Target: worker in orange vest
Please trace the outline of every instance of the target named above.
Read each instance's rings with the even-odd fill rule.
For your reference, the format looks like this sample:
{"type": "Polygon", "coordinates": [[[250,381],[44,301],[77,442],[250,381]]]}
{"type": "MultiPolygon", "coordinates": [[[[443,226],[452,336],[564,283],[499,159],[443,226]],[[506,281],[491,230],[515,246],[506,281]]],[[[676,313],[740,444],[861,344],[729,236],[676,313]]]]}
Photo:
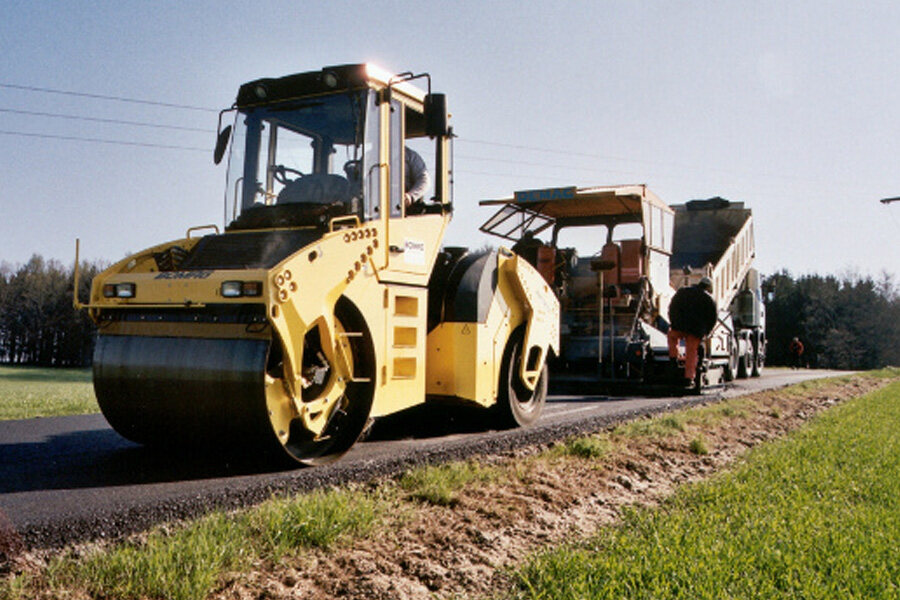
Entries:
{"type": "Polygon", "coordinates": [[[802,367],[802,355],[804,351],[804,346],[798,337],[794,337],[789,346],[789,351],[791,358],[791,366],[796,369],[802,367]]]}

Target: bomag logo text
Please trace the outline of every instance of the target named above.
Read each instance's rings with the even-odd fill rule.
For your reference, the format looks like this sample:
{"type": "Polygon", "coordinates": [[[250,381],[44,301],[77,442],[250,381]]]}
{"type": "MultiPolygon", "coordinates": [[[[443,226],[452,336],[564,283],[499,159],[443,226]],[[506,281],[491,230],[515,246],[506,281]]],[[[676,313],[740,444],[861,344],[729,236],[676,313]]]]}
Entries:
{"type": "Polygon", "coordinates": [[[212,270],[200,270],[196,271],[160,272],[154,279],[205,279],[211,276],[213,272],[212,270]]]}

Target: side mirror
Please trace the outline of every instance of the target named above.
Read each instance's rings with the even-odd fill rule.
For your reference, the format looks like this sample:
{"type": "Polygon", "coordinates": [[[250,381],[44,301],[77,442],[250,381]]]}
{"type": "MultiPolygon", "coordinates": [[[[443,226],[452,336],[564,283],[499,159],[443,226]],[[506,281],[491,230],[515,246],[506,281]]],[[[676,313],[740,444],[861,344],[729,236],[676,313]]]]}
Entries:
{"type": "Polygon", "coordinates": [[[428,94],[425,98],[424,106],[425,114],[425,134],[431,137],[442,137],[447,135],[448,131],[448,118],[445,94],[428,94]]]}
{"type": "Polygon", "coordinates": [[[232,129],[232,125],[228,125],[219,132],[214,152],[214,164],[219,165],[228,146],[230,140],[232,129]]]}

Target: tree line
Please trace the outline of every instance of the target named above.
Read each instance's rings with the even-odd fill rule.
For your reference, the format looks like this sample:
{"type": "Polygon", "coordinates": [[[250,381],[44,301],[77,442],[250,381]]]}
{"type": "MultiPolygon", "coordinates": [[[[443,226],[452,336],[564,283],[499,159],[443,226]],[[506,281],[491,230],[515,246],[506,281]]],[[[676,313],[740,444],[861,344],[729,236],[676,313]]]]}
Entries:
{"type": "MultiPolygon", "coordinates": [[[[54,367],[78,367],[90,365],[96,329],[85,311],[76,311],[73,306],[73,267],[65,267],[59,262],[34,255],[28,262],[15,268],[4,262],[0,267],[0,363],[54,367]]],[[[81,266],[80,298],[84,301],[88,298],[92,277],[103,269],[101,265],[84,262],[81,266]]]]}
{"type": "Polygon", "coordinates": [[[811,367],[843,369],[871,369],[900,364],[900,295],[892,277],[886,273],[880,280],[850,274],[843,277],[812,275],[793,278],[786,270],[765,278],[762,291],[766,297],[767,323],[767,364],[790,365],[789,346],[792,339],[796,336],[804,346],[803,362],[811,367]]]}
{"type": "MultiPolygon", "coordinates": [[[[851,275],[842,277],[811,275],[794,278],[786,270],[765,278],[763,285],[767,314],[767,363],[773,365],[790,365],[789,344],[795,336],[805,345],[804,361],[812,367],[844,369],[868,369],[900,364],[900,293],[892,278],[886,274],[879,280],[851,275]]],[[[0,363],[25,365],[71,367],[90,366],[96,330],[86,311],[76,311],[73,306],[73,268],[35,255],[24,265],[12,267],[6,263],[0,264],[0,363]]],[[[103,269],[105,265],[85,262],[81,266],[79,297],[84,301],[88,298],[92,278],[103,269]]]]}

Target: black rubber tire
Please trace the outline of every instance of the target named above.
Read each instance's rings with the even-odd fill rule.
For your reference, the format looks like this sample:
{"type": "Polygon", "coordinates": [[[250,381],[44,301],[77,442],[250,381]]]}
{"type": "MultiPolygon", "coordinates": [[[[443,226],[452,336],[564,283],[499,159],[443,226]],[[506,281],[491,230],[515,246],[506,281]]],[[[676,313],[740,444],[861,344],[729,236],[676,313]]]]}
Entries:
{"type": "Polygon", "coordinates": [[[760,336],[756,340],[753,348],[751,374],[752,377],[759,377],[763,371],[765,359],[765,343],[760,336]]]}
{"type": "Polygon", "coordinates": [[[527,427],[537,421],[541,416],[546,400],[548,385],[548,368],[545,361],[539,380],[533,391],[527,389],[518,376],[518,366],[521,359],[524,336],[524,327],[519,327],[509,337],[503,356],[499,382],[497,403],[495,408],[498,426],[502,428],[527,427]]]}
{"type": "Polygon", "coordinates": [[[752,357],[752,350],[748,353],[744,353],[739,355],[738,360],[737,377],[743,379],[748,378],[750,369],[749,366],[750,360],[752,357]]]}

